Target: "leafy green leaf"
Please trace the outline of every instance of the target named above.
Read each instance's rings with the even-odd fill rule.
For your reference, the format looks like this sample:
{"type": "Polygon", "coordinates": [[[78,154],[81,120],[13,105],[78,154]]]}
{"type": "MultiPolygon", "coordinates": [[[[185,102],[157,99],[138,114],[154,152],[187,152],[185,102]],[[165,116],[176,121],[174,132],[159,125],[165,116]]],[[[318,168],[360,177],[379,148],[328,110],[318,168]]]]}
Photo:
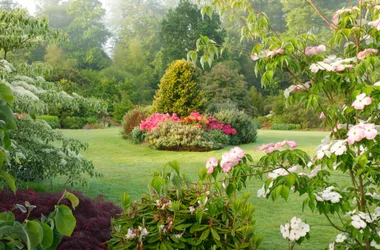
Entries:
{"type": "Polygon", "coordinates": [[[50,226],[45,223],[40,223],[41,226],[43,230],[43,238],[41,244],[42,247],[45,248],[49,248],[53,243],[54,236],[53,235],[53,231],[50,227],[50,226]]]}
{"type": "Polygon", "coordinates": [[[55,210],[54,219],[53,217],[58,232],[63,235],[67,236],[71,236],[72,233],[76,225],[76,220],[72,213],[71,209],[65,205],[57,205],[55,210]]]}
{"type": "Polygon", "coordinates": [[[74,210],[75,210],[75,209],[79,204],[79,200],[75,195],[71,193],[66,191],[64,197],[65,198],[69,200],[70,200],[72,206],[74,210]]]}

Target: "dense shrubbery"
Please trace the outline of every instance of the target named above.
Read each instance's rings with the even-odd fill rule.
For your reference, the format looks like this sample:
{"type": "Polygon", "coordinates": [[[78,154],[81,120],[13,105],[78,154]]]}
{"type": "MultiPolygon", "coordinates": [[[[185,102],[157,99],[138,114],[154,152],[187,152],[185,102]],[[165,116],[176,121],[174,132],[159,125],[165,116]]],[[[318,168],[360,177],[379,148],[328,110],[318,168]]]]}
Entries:
{"type": "Polygon", "coordinates": [[[11,137],[14,141],[9,154],[10,158],[5,167],[10,173],[14,174],[18,180],[35,180],[52,179],[61,176],[67,176],[69,184],[80,183],[85,184],[86,180],[82,178],[82,174],[93,176],[98,176],[92,163],[78,153],[87,148],[86,144],[74,139],[65,138],[60,131],[52,130],[45,121],[39,120],[34,120],[29,116],[25,114],[23,115],[18,115],[16,120],[17,128],[16,130],[11,131],[11,137]]]}
{"type": "Polygon", "coordinates": [[[202,136],[203,132],[201,128],[194,126],[188,126],[181,123],[177,123],[172,121],[166,121],[159,124],[158,128],[153,129],[148,135],[147,138],[148,143],[151,148],[163,150],[184,151],[207,151],[220,148],[211,141],[206,140],[206,138],[202,136]]]}
{"type": "Polygon", "coordinates": [[[123,118],[122,124],[123,128],[123,130],[122,132],[124,137],[130,137],[132,132],[134,128],[140,125],[141,121],[145,120],[147,117],[147,111],[140,108],[135,108],[127,113],[123,118]]]}
{"type": "Polygon", "coordinates": [[[235,145],[242,144],[250,143],[256,141],[257,135],[257,129],[256,125],[251,118],[251,117],[242,111],[234,110],[221,110],[214,115],[216,119],[222,123],[226,124],[230,124],[237,131],[236,135],[232,135],[231,137],[233,141],[231,143],[235,145]]]}
{"type": "MultiPolygon", "coordinates": [[[[61,250],[72,249],[95,249],[93,250],[108,249],[104,243],[110,239],[111,227],[111,218],[117,217],[122,211],[120,208],[109,202],[97,202],[86,197],[79,193],[75,192],[75,194],[79,199],[79,205],[72,211],[76,219],[76,225],[73,234],[69,237],[63,237],[62,241],[57,249],[61,250]]],[[[10,191],[4,190],[0,194],[0,212],[8,211],[13,209],[15,204],[24,204],[26,200],[31,204],[37,206],[32,211],[29,218],[32,219],[39,219],[43,213],[43,215],[47,215],[54,210],[55,205],[60,198],[62,194],[46,193],[38,193],[31,190],[21,190],[14,193],[10,191]]],[[[14,213],[18,221],[22,222],[25,218],[26,215],[19,210],[15,210],[14,213]]],[[[66,205],[71,206],[68,201],[63,200],[62,203],[66,205]]]]}
{"type": "Polygon", "coordinates": [[[275,130],[297,130],[301,129],[301,125],[297,124],[293,124],[277,123],[272,123],[271,127],[270,128],[270,129],[275,130]]]}
{"type": "MultiPolygon", "coordinates": [[[[135,127],[132,131],[131,138],[134,143],[139,143],[146,141],[150,147],[155,149],[170,150],[202,151],[206,151],[215,149],[219,149],[228,144],[240,144],[241,140],[236,129],[231,124],[221,123],[215,118],[211,116],[206,116],[194,111],[190,115],[183,118],[178,117],[175,113],[171,115],[167,114],[154,113],[146,119],[141,122],[139,127],[135,127]]],[[[242,137],[247,141],[249,140],[247,133],[252,132],[255,139],[257,131],[250,128],[244,130],[240,128],[244,134],[242,137]]],[[[249,126],[250,124],[239,116],[240,121],[233,120],[238,126],[249,126]]]]}
{"type": "Polygon", "coordinates": [[[52,129],[55,129],[60,128],[60,121],[58,117],[56,116],[52,116],[45,115],[41,116],[38,116],[37,119],[43,120],[47,122],[52,129]]]}
{"type": "Polygon", "coordinates": [[[83,127],[86,123],[85,119],[84,119],[80,117],[71,117],[69,116],[61,119],[61,124],[62,128],[67,129],[82,129],[83,127]]]}
{"type": "MultiPolygon", "coordinates": [[[[261,242],[261,237],[255,232],[254,207],[248,202],[249,194],[236,199],[236,190],[223,188],[221,182],[213,182],[221,171],[215,168],[213,174],[207,174],[207,168],[200,170],[198,182],[192,182],[180,173],[178,163],[172,162],[168,164],[172,170],[167,172],[165,167],[163,172],[154,174],[150,187],[151,192],[142,196],[142,200],[138,202],[130,202],[129,196],[125,193],[123,200],[124,213],[119,219],[113,220],[112,238],[109,242],[110,249],[198,249],[202,250],[217,249],[257,249],[261,242]]],[[[240,172],[245,172],[247,165],[234,168],[240,172]]],[[[231,179],[230,186],[241,182],[240,177],[236,182],[231,179]]],[[[224,173],[232,176],[236,175],[234,171],[228,171],[224,173]]]]}

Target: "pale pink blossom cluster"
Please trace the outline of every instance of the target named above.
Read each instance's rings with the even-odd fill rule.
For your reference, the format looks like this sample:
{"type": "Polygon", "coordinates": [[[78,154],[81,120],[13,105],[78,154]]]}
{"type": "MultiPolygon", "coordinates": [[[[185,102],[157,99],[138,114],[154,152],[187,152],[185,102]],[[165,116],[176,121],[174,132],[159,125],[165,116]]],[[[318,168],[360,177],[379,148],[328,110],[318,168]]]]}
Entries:
{"type": "Polygon", "coordinates": [[[359,58],[357,59],[363,60],[369,55],[372,53],[377,54],[378,52],[378,50],[377,49],[369,48],[370,49],[366,49],[358,53],[357,57],[359,58]]]}
{"type": "Polygon", "coordinates": [[[280,226],[280,230],[284,239],[288,239],[291,241],[296,241],[303,237],[305,237],[310,231],[310,225],[307,224],[303,222],[300,218],[294,217],[293,217],[290,222],[280,226]]]}
{"type": "Polygon", "coordinates": [[[292,92],[297,92],[301,90],[308,90],[311,86],[312,82],[310,81],[306,82],[304,84],[292,85],[291,86],[284,90],[284,94],[285,98],[288,98],[292,92]]]}
{"type": "Polygon", "coordinates": [[[312,64],[310,67],[311,72],[316,73],[321,70],[323,71],[334,72],[332,71],[338,72],[343,71],[347,68],[352,69],[354,65],[348,63],[354,62],[356,58],[351,58],[345,59],[339,58],[334,55],[331,55],[322,61],[312,64]]]}
{"type": "Polygon", "coordinates": [[[130,240],[137,237],[141,234],[143,236],[145,236],[149,234],[149,233],[145,227],[143,228],[140,226],[139,225],[137,229],[130,228],[129,227],[126,235],[126,239],[129,240],[130,240]]]}
{"type": "Polygon", "coordinates": [[[333,23],[336,24],[338,23],[339,17],[342,14],[346,12],[347,12],[351,13],[352,11],[352,9],[342,9],[337,11],[336,11],[333,16],[333,23]]]}
{"type": "Polygon", "coordinates": [[[259,54],[255,53],[251,55],[251,59],[254,61],[256,61],[261,58],[268,57],[272,57],[276,55],[277,54],[283,54],[283,49],[279,48],[281,49],[276,49],[272,51],[270,50],[266,50],[262,52],[259,54]]]}
{"type": "Polygon", "coordinates": [[[158,124],[167,120],[170,120],[177,121],[181,119],[175,113],[171,116],[168,114],[155,113],[153,114],[145,120],[140,123],[140,130],[145,130],[151,132],[153,129],[158,127],[160,125],[158,124]]]}
{"type": "MultiPolygon", "coordinates": [[[[222,156],[222,160],[220,161],[220,165],[222,169],[223,172],[228,173],[229,173],[234,166],[238,164],[240,160],[244,157],[245,151],[238,147],[233,147],[229,152],[225,152],[222,156]]],[[[218,160],[214,158],[209,158],[206,163],[207,173],[212,174],[214,170],[218,165],[218,160]]]]}
{"type": "Polygon", "coordinates": [[[368,22],[368,25],[373,27],[377,29],[378,30],[380,30],[380,18],[374,21],[368,22]]]}
{"type": "Polygon", "coordinates": [[[363,93],[356,96],[356,100],[353,102],[351,106],[355,108],[353,109],[359,110],[363,110],[365,106],[370,105],[372,103],[372,99],[364,93],[363,93]]]}
{"type": "Polygon", "coordinates": [[[284,141],[275,143],[271,143],[260,146],[257,147],[257,149],[262,151],[263,149],[266,153],[270,153],[276,150],[280,150],[282,147],[287,146],[292,149],[296,148],[297,145],[295,141],[291,141],[285,140],[284,141]]]}
{"type": "Polygon", "coordinates": [[[375,124],[358,124],[360,125],[353,126],[350,128],[347,134],[348,138],[347,137],[347,142],[350,144],[354,144],[355,142],[359,142],[363,139],[366,138],[367,140],[371,140],[375,138],[377,136],[378,132],[376,128],[375,129],[375,124]]]}
{"type": "Polygon", "coordinates": [[[318,46],[310,46],[306,47],[305,51],[305,55],[309,56],[314,55],[320,54],[326,51],[326,46],[324,45],[320,45],[318,46]]]}

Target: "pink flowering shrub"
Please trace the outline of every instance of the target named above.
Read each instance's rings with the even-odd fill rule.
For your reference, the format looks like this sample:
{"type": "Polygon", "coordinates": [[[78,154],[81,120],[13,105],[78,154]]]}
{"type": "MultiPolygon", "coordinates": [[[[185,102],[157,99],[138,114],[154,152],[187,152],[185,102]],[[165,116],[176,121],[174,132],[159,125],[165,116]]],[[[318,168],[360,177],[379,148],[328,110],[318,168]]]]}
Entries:
{"type": "Polygon", "coordinates": [[[140,124],[140,130],[143,130],[151,132],[154,129],[158,127],[159,123],[163,122],[167,120],[171,120],[176,121],[180,120],[178,116],[174,113],[173,114],[173,115],[157,113],[153,113],[155,114],[150,115],[147,119],[142,121],[140,124]]]}

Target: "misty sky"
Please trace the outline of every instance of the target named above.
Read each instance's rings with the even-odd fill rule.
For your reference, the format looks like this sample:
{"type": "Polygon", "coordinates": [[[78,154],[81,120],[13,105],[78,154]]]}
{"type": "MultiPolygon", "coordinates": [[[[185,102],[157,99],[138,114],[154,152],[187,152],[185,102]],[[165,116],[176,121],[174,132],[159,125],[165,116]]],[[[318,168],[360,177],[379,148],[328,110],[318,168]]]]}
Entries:
{"type": "MultiPolygon", "coordinates": [[[[33,0],[15,0],[22,5],[22,6],[27,8],[32,15],[35,11],[35,1],[33,0]]],[[[107,0],[99,0],[102,2],[103,6],[104,8],[105,6],[105,2],[106,4],[107,0]]]]}

